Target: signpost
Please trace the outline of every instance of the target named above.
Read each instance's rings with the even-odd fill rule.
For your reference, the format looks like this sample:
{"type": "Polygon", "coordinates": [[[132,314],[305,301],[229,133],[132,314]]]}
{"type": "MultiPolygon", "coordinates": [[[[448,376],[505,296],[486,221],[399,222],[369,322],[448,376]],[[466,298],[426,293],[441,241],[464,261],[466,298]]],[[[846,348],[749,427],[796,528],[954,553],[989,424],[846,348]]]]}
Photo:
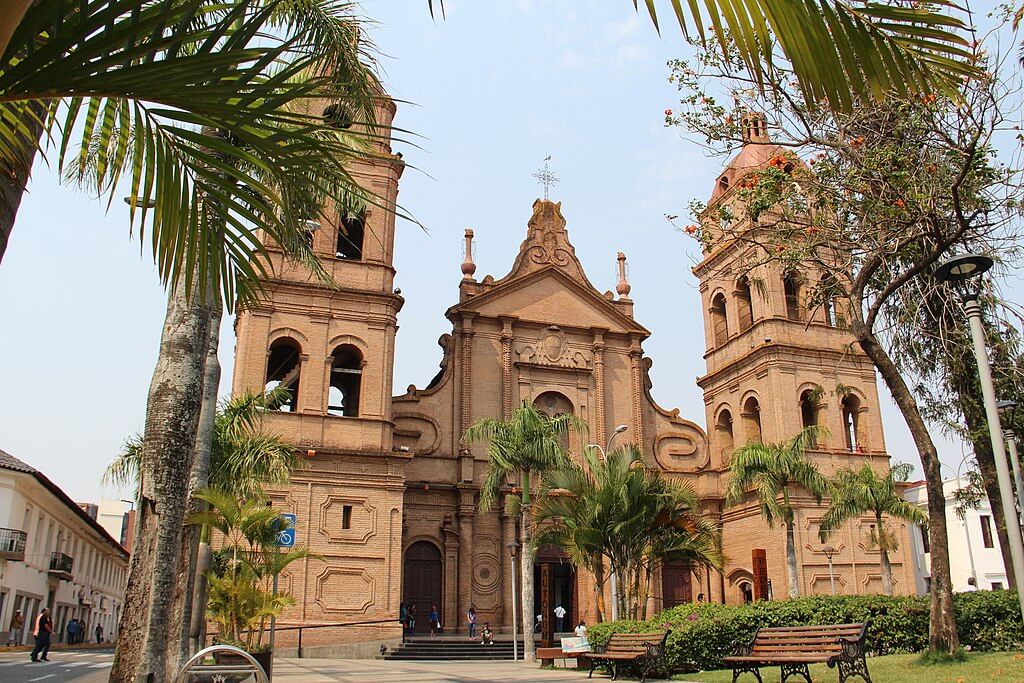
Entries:
{"type": "MultiPolygon", "coordinates": [[[[280,548],[291,548],[295,546],[296,527],[297,515],[289,513],[281,513],[281,517],[285,524],[283,528],[278,531],[275,541],[275,545],[280,548]]],[[[272,652],[274,648],[275,640],[276,617],[272,615],[270,626],[269,645],[272,652]]],[[[278,575],[275,573],[273,577],[273,581],[272,585],[273,595],[276,596],[278,591],[278,575]]]]}

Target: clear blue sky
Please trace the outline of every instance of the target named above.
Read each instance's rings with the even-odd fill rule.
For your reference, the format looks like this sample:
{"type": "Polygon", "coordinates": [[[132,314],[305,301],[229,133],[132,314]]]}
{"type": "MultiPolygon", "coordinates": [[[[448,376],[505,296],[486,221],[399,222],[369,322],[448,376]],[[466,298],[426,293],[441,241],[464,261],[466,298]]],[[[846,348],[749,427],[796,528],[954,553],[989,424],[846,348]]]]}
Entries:
{"type": "MultiPolygon", "coordinates": [[[[571,238],[592,282],[601,290],[614,288],[616,250],[628,255],[637,319],[654,333],[644,346],[653,363],[654,395],[661,404],[703,424],[705,408],[694,378],[704,373],[704,341],[696,282],[690,271],[698,250],[664,220],[664,213],[685,214],[690,199],[707,197],[723,159],[706,158],[700,147],[663,126],[663,109],[675,106],[675,90],[667,82],[666,61],[688,52],[673,24],[660,39],[645,16],[636,16],[629,0],[528,0],[492,2],[446,0],[447,20],[432,22],[424,0],[367,0],[363,9],[379,23],[371,33],[382,52],[383,82],[400,104],[396,125],[416,133],[415,145],[399,145],[409,165],[401,184],[400,202],[428,228],[427,233],[408,223],[398,226],[396,265],[406,304],[401,313],[394,384],[398,394],[410,383],[423,387],[436,372],[441,353],[434,340],[450,327],[442,312],[457,299],[462,232],[467,226],[476,229],[477,277],[505,274],[523,237],[532,202],[541,192],[531,175],[547,154],[560,181],[551,197],[562,202],[571,238]]],[[[128,237],[125,207],[119,202],[109,211],[82,192],[60,186],[54,172],[42,164],[37,169],[0,272],[0,356],[3,360],[4,391],[0,393],[0,447],[44,471],[78,501],[119,496],[121,492],[100,489],[100,475],[125,437],[141,428],[166,302],[149,260],[128,237]]],[[[909,434],[882,388],[887,445],[894,458],[917,462],[909,434]]],[[[228,320],[222,337],[223,393],[230,385],[234,337],[228,320]]],[[[942,456],[955,467],[961,456],[960,444],[945,444],[942,456]]]]}

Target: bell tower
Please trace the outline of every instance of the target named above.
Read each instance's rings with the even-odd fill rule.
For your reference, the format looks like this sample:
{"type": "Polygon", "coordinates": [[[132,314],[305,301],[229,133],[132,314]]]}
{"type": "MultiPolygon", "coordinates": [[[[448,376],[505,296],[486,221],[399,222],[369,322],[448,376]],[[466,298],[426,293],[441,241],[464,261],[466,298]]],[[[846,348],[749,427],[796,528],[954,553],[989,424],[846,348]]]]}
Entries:
{"type": "MultiPolygon", "coordinates": [[[[281,616],[283,621],[294,623],[336,622],[398,614],[400,595],[402,496],[407,453],[394,449],[391,395],[397,315],[404,301],[394,289],[393,253],[398,183],[404,167],[400,154],[392,154],[388,135],[397,107],[382,93],[376,104],[372,154],[347,166],[352,178],[377,200],[356,212],[329,204],[309,224],[311,245],[335,285],[319,281],[305,268],[285,260],[281,250],[269,244],[271,268],[263,299],[238,313],[236,357],[232,393],[284,387],[287,399],[264,416],[265,429],[284,436],[308,460],[287,489],[269,492],[274,506],[297,516],[296,541],[319,556],[295,564],[289,570],[286,589],[298,602],[281,616]]],[[[323,107],[322,115],[341,129],[359,125],[347,113],[332,105],[323,107]]],[[[381,627],[380,638],[399,634],[384,633],[390,626],[381,627]]]]}
{"type": "MultiPolygon", "coordinates": [[[[704,320],[707,373],[697,381],[704,393],[711,467],[720,472],[722,492],[727,485],[731,452],[752,441],[771,443],[787,441],[808,425],[817,424],[828,430],[807,455],[827,477],[840,468],[859,468],[867,461],[880,471],[888,469],[874,369],[845,328],[845,306],[841,300],[821,300],[822,273],[788,272],[767,257],[757,237],[758,226],[745,217],[738,191],[745,177],[771,165],[800,164],[798,159],[770,141],[763,114],[750,113],[743,117],[743,147],[717,178],[700,227],[705,243],[703,260],[692,270],[698,278],[704,320]]],[[[752,500],[729,509],[722,504],[723,529],[730,543],[733,567],[726,569],[726,597],[736,603],[754,584],[751,550],[767,549],[768,578],[775,579],[774,596],[786,594],[785,553],[781,526],[772,530],[762,521],[756,502],[752,500]]],[[[833,536],[828,543],[840,549],[836,572],[843,593],[863,593],[881,589],[877,553],[863,547],[869,523],[864,521],[865,532],[852,528],[833,536]]],[[[828,570],[816,529],[824,509],[802,492],[794,502],[798,509],[798,558],[803,595],[829,591],[828,570]]],[[[913,582],[904,579],[898,591],[911,591],[913,582]]]]}

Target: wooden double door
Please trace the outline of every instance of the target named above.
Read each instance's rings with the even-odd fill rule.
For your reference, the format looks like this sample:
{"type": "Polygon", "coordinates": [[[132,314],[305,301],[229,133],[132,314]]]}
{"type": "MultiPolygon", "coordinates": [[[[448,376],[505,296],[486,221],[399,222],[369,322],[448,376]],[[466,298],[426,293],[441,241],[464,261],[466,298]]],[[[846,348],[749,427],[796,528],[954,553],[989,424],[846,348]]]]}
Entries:
{"type": "MultiPolygon", "coordinates": [[[[403,603],[415,606],[416,619],[414,633],[428,633],[430,628],[430,614],[433,606],[437,606],[439,614],[443,614],[442,592],[443,570],[441,553],[435,545],[426,541],[417,541],[407,549],[403,565],[403,603]]],[[[442,627],[446,626],[442,620],[442,627]]]]}

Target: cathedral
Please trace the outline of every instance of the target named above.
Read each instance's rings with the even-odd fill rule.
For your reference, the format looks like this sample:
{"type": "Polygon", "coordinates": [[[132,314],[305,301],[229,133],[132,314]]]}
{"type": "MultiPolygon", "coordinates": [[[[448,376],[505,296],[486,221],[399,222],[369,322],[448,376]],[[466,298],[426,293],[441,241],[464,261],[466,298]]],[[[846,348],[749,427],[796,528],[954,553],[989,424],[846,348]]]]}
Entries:
{"type": "MultiPolygon", "coordinates": [[[[269,492],[275,508],[297,515],[296,540],[316,554],[293,564],[281,577],[280,588],[296,598],[277,625],[303,625],[304,649],[367,656],[382,642],[397,642],[399,603],[416,604],[421,631],[434,604],[448,633],[465,633],[465,614],[470,606],[498,632],[511,632],[513,591],[509,546],[517,540],[517,523],[500,508],[481,513],[477,497],[487,464],[485,444],[466,445],[459,436],[482,417],[504,417],[525,400],[551,415],[571,412],[588,422],[589,435],[570,438],[570,453],[588,444],[637,444],[650,466],[690,484],[702,499],[705,513],[720,523],[726,563],[721,572],[666,565],[653,583],[650,610],[701,599],[729,604],[786,597],[785,529],[766,525],[754,498],[730,508],[723,502],[732,450],[752,440],[784,441],[810,423],[829,429],[809,455],[825,475],[869,462],[880,471],[888,469],[873,368],[842,328],[841,305],[810,306],[799,282],[770,263],[741,269],[751,247],[733,243],[715,245],[697,266],[708,370],[698,381],[706,405],[703,420],[686,418],[654,402],[644,344],[651,332],[635,319],[624,254],[619,253],[615,292],[596,289],[576,255],[560,202],[535,200],[510,271],[502,277],[477,276],[471,230],[467,230],[461,280],[445,313],[452,330],[439,338],[440,369],[427,386],[392,396],[395,338],[403,297],[394,289],[395,207],[404,161],[383,141],[373,159],[352,164],[351,175],[384,202],[351,216],[327,206],[310,238],[336,288],[322,284],[270,246],[274,269],[262,302],[238,313],[234,392],[284,386],[291,398],[265,418],[266,428],[287,438],[308,460],[287,488],[269,492]]],[[[881,593],[879,554],[869,541],[874,519],[853,520],[823,544],[816,533],[824,509],[808,496],[795,495],[796,541],[801,594],[843,594],[881,593]]],[[[536,604],[563,605],[567,623],[598,618],[594,582],[553,547],[540,547],[537,556],[536,604]]],[[[743,148],[713,183],[710,209],[730,202],[740,179],[780,154],[766,135],[763,117],[748,116],[743,148]]],[[[901,548],[891,554],[896,593],[912,593],[914,584],[906,525],[894,521],[901,548]]],[[[396,108],[386,97],[378,104],[378,121],[389,127],[396,108]]],[[[278,634],[278,646],[294,646],[294,631],[278,634]]]]}

